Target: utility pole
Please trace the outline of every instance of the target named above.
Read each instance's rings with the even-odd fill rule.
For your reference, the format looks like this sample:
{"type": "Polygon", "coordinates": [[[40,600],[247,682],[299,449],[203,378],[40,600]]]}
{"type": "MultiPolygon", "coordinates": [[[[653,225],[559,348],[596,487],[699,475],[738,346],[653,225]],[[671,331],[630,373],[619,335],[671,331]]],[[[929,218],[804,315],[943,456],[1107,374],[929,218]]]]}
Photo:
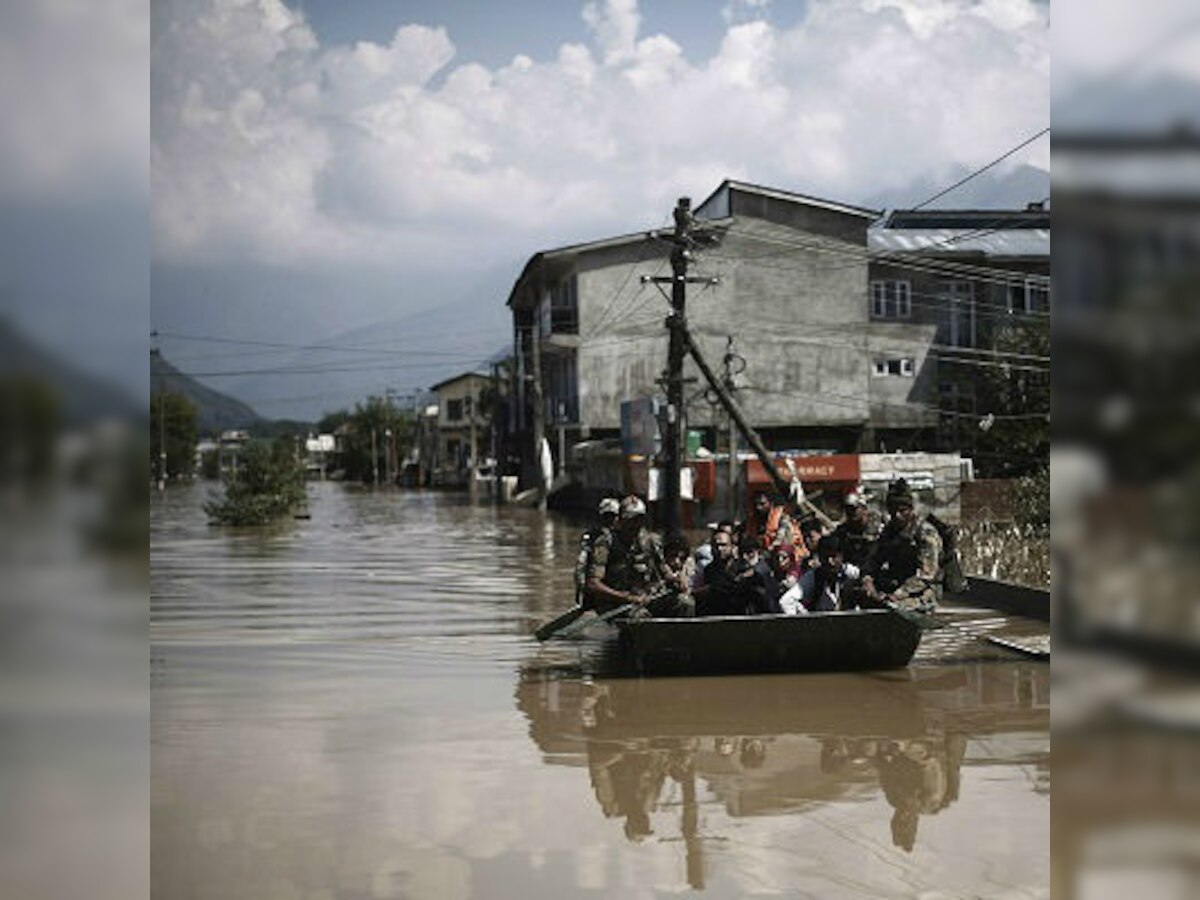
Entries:
{"type": "Polygon", "coordinates": [[[388,486],[394,486],[395,480],[394,428],[395,420],[393,401],[395,390],[389,387],[384,390],[387,406],[387,426],[385,430],[386,445],[385,450],[386,456],[385,460],[388,486]]]}
{"type": "Polygon", "coordinates": [[[469,479],[469,496],[473,504],[477,498],[477,476],[478,472],[477,453],[476,414],[477,398],[469,394],[465,399],[468,414],[469,426],[470,460],[468,475],[469,479]]]}
{"type": "Polygon", "coordinates": [[[666,426],[661,457],[663,510],[662,525],[667,536],[680,534],[682,527],[680,480],[683,458],[682,423],[684,409],[683,396],[683,362],[687,353],[686,324],[686,284],[691,283],[714,284],[715,278],[688,278],[687,271],[696,241],[693,231],[694,221],[689,197],[681,197],[674,210],[674,233],[666,239],[674,245],[670,255],[672,274],[669,278],[643,276],[641,282],[660,284],[669,280],[672,288],[670,300],[672,310],[666,321],[669,334],[668,363],[665,378],[667,394],[666,426]]]}
{"type": "Polygon", "coordinates": [[[376,489],[379,485],[379,471],[377,451],[377,429],[372,426],[371,433],[372,463],[373,475],[373,482],[376,489]]]}
{"type": "Polygon", "coordinates": [[[159,457],[159,474],[157,487],[160,492],[165,489],[167,470],[167,453],[165,443],[165,423],[164,392],[160,390],[158,399],[159,413],[159,442],[160,446],[159,457]]]}
{"type": "MultiPolygon", "coordinates": [[[[717,378],[686,326],[681,329],[687,352],[691,355],[696,364],[758,457],[774,487],[784,497],[788,496],[791,485],[776,469],[774,459],[757,433],[752,427],[735,401],[726,391],[724,386],[717,378]]],[[[800,505],[805,511],[819,519],[825,525],[831,528],[835,525],[821,509],[806,499],[802,499],[800,505]]]]}
{"type": "MultiPolygon", "coordinates": [[[[727,418],[727,428],[729,456],[727,470],[727,495],[730,511],[730,518],[736,521],[738,508],[737,495],[738,445],[736,427],[733,415],[729,414],[727,418]]],[[[731,399],[735,388],[733,364],[735,358],[733,338],[730,334],[727,338],[727,347],[724,359],[724,386],[731,399]]]]}
{"type": "Polygon", "coordinates": [[[532,428],[533,458],[535,465],[535,483],[540,490],[537,508],[544,513],[547,508],[547,496],[550,486],[546,480],[542,463],[545,420],[545,414],[542,381],[540,341],[541,337],[539,317],[535,314],[531,329],[531,355],[532,369],[530,386],[532,395],[532,428]]]}

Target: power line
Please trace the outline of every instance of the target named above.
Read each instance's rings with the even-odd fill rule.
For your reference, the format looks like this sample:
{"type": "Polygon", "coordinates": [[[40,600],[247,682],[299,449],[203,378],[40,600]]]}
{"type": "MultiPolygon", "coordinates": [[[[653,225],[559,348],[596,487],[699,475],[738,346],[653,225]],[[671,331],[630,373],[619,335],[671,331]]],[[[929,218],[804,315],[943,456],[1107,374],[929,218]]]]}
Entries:
{"type": "MultiPolygon", "coordinates": [[[[1016,270],[976,265],[950,260],[919,256],[914,253],[894,251],[875,251],[854,246],[833,246],[828,243],[771,237],[750,232],[730,229],[730,233],[758,242],[791,248],[795,251],[807,251],[845,257],[857,260],[843,268],[855,268],[863,261],[883,262],[918,271],[925,271],[933,274],[970,276],[975,280],[1004,284],[1030,280],[1049,283],[1049,277],[1016,270]]],[[[712,258],[729,260],[742,264],[760,259],[789,255],[787,251],[747,256],[732,257],[726,254],[715,253],[712,258]]]]}
{"type": "MultiPolygon", "coordinates": [[[[179,371],[178,374],[194,377],[233,377],[267,375],[316,375],[332,373],[388,371],[402,371],[410,369],[445,367],[445,362],[430,361],[406,364],[372,365],[338,367],[302,366],[259,369],[215,371],[179,371]]],[[[157,377],[169,377],[170,373],[157,373],[157,377]]],[[[487,360],[476,358],[480,366],[487,360]]]]}
{"type": "Polygon", "coordinates": [[[1029,137],[997,158],[922,202],[910,208],[912,210],[918,210],[951,192],[972,180],[1022,149],[1050,132],[1050,127],[1046,127],[1037,133],[1029,137]]]}
{"type": "MultiPolygon", "coordinates": [[[[154,330],[150,333],[152,338],[165,338],[193,342],[211,343],[292,350],[328,351],[332,352],[363,353],[374,355],[385,355],[391,353],[403,353],[409,355],[439,355],[452,354],[462,356],[466,354],[456,351],[437,351],[409,350],[400,345],[389,349],[386,345],[395,344],[395,340],[381,341],[378,345],[353,346],[322,344],[296,344],[280,342],[234,338],[222,336],[187,334],[154,330]]],[[[494,334],[494,329],[471,332],[455,332],[459,336],[466,334],[494,334]]]]}
{"type": "Polygon", "coordinates": [[[1051,414],[1047,412],[1023,413],[1019,414],[969,413],[926,404],[906,403],[873,400],[868,397],[857,397],[823,391],[819,393],[807,394],[803,391],[788,391],[755,386],[750,384],[738,388],[753,393],[759,393],[773,396],[794,397],[802,395],[812,402],[823,403],[857,409],[862,407],[873,408],[886,407],[918,412],[935,413],[942,416],[983,420],[987,418],[1004,421],[1022,421],[1047,420],[1051,414]]]}

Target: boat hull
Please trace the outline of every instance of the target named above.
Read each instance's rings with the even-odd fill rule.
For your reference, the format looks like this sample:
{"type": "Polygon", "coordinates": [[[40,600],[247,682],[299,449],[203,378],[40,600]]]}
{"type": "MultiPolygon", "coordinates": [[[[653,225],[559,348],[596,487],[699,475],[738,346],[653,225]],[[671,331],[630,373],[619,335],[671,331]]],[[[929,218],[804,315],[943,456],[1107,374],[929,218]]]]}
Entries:
{"type": "Polygon", "coordinates": [[[858,610],[797,616],[741,616],[682,619],[651,618],[618,621],[621,659],[638,674],[711,674],[743,672],[799,672],[884,670],[907,666],[916,651],[923,633],[918,625],[888,610],[858,610]]]}

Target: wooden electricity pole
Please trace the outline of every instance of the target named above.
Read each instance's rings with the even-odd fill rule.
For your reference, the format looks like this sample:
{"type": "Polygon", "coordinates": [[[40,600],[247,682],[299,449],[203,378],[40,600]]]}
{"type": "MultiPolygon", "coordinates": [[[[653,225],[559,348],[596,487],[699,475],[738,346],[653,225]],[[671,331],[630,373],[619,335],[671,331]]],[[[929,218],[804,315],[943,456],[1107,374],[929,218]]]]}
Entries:
{"type": "Polygon", "coordinates": [[[686,288],[688,283],[713,284],[716,279],[688,277],[687,272],[696,242],[690,197],[679,198],[673,213],[675,230],[667,239],[673,246],[670,256],[672,274],[669,278],[642,276],[642,283],[671,283],[671,312],[666,321],[669,336],[668,361],[665,379],[667,394],[666,424],[660,460],[662,495],[662,528],[669,537],[682,531],[682,507],[680,485],[683,456],[683,362],[687,353],[686,288]]]}

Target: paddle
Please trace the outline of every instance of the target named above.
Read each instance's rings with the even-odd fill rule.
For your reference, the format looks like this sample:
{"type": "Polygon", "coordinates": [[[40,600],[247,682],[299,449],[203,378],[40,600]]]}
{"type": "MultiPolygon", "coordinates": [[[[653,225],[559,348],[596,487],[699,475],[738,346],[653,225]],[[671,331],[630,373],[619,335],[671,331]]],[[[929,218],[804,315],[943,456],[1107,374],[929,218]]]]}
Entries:
{"type": "Polygon", "coordinates": [[[885,602],[886,608],[903,618],[918,626],[924,631],[935,630],[947,627],[947,623],[928,614],[903,608],[893,602],[885,602]]]}
{"type": "Polygon", "coordinates": [[[558,638],[566,638],[585,630],[591,626],[617,618],[628,613],[639,605],[634,603],[628,603],[597,616],[595,619],[588,619],[580,621],[575,621],[560,629],[552,636],[558,638]]]}
{"type": "Polygon", "coordinates": [[[543,642],[554,636],[559,630],[572,624],[586,611],[581,605],[577,605],[537,628],[534,635],[538,641],[543,642]]]}

